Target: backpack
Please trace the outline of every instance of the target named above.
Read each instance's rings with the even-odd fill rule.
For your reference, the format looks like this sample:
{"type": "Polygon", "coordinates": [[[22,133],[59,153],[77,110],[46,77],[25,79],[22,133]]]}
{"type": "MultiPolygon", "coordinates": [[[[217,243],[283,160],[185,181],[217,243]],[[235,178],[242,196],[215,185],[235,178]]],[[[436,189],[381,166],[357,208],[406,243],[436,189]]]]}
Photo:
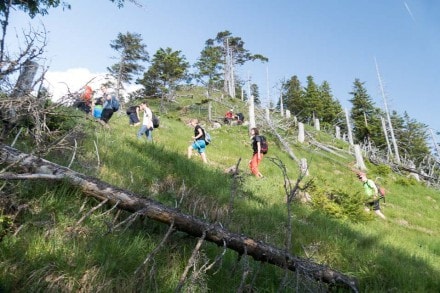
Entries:
{"type": "Polygon", "coordinates": [[[381,186],[375,182],[376,186],[378,190],[379,199],[383,199],[384,203],[386,202],[385,198],[386,192],[385,188],[381,186]]]}
{"type": "Polygon", "coordinates": [[[211,143],[212,139],[210,134],[203,129],[203,131],[205,135],[205,144],[208,145],[211,143]]]}
{"type": "Polygon", "coordinates": [[[112,96],[111,103],[112,108],[114,112],[117,112],[118,111],[120,107],[120,103],[118,99],[114,96],[112,96]]]}
{"type": "Polygon", "coordinates": [[[260,140],[261,138],[260,145],[261,151],[263,154],[267,154],[268,150],[268,144],[266,139],[265,136],[260,135],[260,140]]]}
{"type": "Polygon", "coordinates": [[[244,120],[244,116],[241,112],[237,114],[237,117],[239,121],[243,122],[244,120]]]}
{"type": "Polygon", "coordinates": [[[126,114],[129,115],[133,113],[136,113],[136,106],[131,106],[127,109],[126,114]]]}
{"type": "Polygon", "coordinates": [[[158,128],[160,123],[160,121],[158,117],[153,113],[152,118],[153,127],[156,128],[158,128]]]}

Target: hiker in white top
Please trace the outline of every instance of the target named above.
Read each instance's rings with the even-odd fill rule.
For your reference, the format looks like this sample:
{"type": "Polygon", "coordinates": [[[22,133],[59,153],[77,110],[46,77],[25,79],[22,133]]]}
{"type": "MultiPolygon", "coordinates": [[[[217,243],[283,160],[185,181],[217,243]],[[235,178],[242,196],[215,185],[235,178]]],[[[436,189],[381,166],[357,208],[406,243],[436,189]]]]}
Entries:
{"type": "Polygon", "coordinates": [[[139,107],[142,112],[143,110],[143,119],[142,124],[137,134],[137,136],[140,140],[144,133],[145,134],[148,141],[152,141],[152,133],[154,128],[153,125],[152,119],[153,115],[151,110],[149,107],[147,102],[142,102],[139,107]]]}

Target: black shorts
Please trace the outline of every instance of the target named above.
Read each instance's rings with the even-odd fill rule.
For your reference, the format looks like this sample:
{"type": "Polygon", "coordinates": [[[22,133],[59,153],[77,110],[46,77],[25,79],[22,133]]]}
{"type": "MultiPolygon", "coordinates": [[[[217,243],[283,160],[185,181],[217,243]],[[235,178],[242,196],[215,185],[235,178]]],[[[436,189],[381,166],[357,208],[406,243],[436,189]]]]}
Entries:
{"type": "Polygon", "coordinates": [[[368,207],[372,207],[374,211],[379,210],[380,210],[380,208],[379,199],[375,200],[365,203],[367,204],[364,204],[368,207]]]}
{"type": "Polygon", "coordinates": [[[103,109],[101,116],[101,121],[102,119],[105,123],[109,123],[108,122],[112,116],[114,112],[113,109],[109,108],[104,108],[106,109],[103,109]]]}

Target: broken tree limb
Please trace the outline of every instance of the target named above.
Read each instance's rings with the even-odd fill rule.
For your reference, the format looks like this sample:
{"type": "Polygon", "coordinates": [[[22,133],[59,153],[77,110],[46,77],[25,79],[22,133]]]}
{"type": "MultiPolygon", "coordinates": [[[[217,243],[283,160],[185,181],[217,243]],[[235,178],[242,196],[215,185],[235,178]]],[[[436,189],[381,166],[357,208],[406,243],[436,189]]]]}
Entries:
{"type": "Polygon", "coordinates": [[[205,240],[221,246],[226,245],[226,247],[235,251],[241,255],[245,253],[257,261],[266,262],[305,275],[313,277],[317,281],[350,289],[358,293],[357,283],[355,278],[345,275],[326,266],[314,262],[310,260],[292,255],[284,250],[255,239],[228,231],[219,224],[214,224],[206,222],[150,199],[139,196],[129,191],[116,187],[92,177],[79,173],[67,168],[35,156],[27,154],[0,143],[0,162],[8,164],[14,164],[29,170],[45,169],[47,171],[51,171],[52,175],[63,175],[65,181],[79,188],[85,195],[94,197],[100,200],[108,200],[108,203],[113,205],[118,203],[118,208],[133,213],[141,212],[152,220],[175,226],[175,229],[195,237],[201,237],[205,234],[205,240]]]}

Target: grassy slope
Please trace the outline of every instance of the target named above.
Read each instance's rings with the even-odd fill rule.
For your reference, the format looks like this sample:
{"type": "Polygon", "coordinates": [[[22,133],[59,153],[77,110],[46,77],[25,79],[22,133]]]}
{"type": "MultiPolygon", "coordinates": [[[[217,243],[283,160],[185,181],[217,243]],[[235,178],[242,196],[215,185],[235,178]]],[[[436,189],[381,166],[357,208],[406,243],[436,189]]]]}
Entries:
{"type": "MultiPolygon", "coordinates": [[[[86,124],[91,134],[90,139],[83,142],[77,160],[72,168],[173,206],[180,202],[179,208],[206,220],[220,222],[231,230],[283,247],[286,237],[286,201],[281,170],[270,161],[269,157],[277,157],[284,163],[292,180],[298,176],[298,166],[270,138],[270,153],[263,161],[261,169],[266,178],[260,181],[249,175],[247,164],[251,154],[246,126],[224,127],[210,131],[214,141],[207,149],[210,166],[204,166],[196,155],[190,161],[186,157],[186,150],[193,130],[184,123],[191,117],[206,117],[207,104],[199,104],[197,98],[180,98],[179,104],[167,105],[168,113],[161,113],[161,127],[153,132],[155,143],[150,145],[135,138],[137,128],[129,127],[126,115],[115,115],[111,122],[111,130],[103,130],[95,123],[86,124]],[[232,179],[223,173],[224,169],[236,164],[240,157],[243,176],[238,190],[233,192],[233,210],[227,210],[231,202],[232,179]],[[99,151],[99,169],[95,148],[95,143],[99,151]]],[[[106,235],[104,222],[111,223],[116,218],[116,211],[102,215],[96,212],[81,225],[73,225],[81,216],[80,209],[84,201],[79,193],[61,184],[48,185],[35,183],[20,184],[20,195],[30,201],[31,211],[23,216],[24,227],[16,237],[6,236],[1,243],[1,271],[0,282],[6,290],[51,290],[87,288],[91,290],[138,291],[173,291],[196,242],[178,233],[173,235],[170,243],[159,251],[154,263],[149,262],[143,277],[132,274],[146,257],[158,245],[167,228],[147,220],[137,221],[131,226],[106,235]]],[[[433,292],[440,287],[438,276],[440,272],[439,208],[440,193],[398,175],[389,174],[382,177],[390,193],[383,211],[388,218],[386,222],[363,213],[361,207],[350,217],[345,217],[336,209],[326,206],[327,214],[308,205],[293,203],[292,252],[315,260],[358,278],[361,291],[433,292]]],[[[278,269],[243,260],[237,264],[235,252],[227,252],[221,265],[206,273],[193,274],[188,290],[222,292],[234,291],[239,287],[243,272],[250,268],[251,273],[246,282],[250,284],[256,273],[254,286],[261,292],[277,291],[284,273],[278,269]]],[[[289,140],[296,157],[307,158],[315,187],[309,193],[328,192],[332,194],[361,196],[363,188],[349,168],[354,163],[351,157],[340,158],[307,145],[296,144],[293,133],[289,140]]],[[[221,253],[221,249],[205,243],[195,267],[199,268],[206,261],[221,253]]],[[[226,105],[214,104],[215,116],[221,116],[234,101],[225,100],[226,105]]],[[[310,129],[322,141],[332,142],[332,138],[324,134],[319,134],[310,129]]],[[[86,209],[98,204],[92,200],[86,200],[86,209]]],[[[380,173],[374,166],[369,166],[371,176],[380,173]]],[[[123,213],[117,217],[121,220],[129,215],[123,213]]],[[[153,102],[152,110],[158,110],[157,105],[153,102]]]]}

